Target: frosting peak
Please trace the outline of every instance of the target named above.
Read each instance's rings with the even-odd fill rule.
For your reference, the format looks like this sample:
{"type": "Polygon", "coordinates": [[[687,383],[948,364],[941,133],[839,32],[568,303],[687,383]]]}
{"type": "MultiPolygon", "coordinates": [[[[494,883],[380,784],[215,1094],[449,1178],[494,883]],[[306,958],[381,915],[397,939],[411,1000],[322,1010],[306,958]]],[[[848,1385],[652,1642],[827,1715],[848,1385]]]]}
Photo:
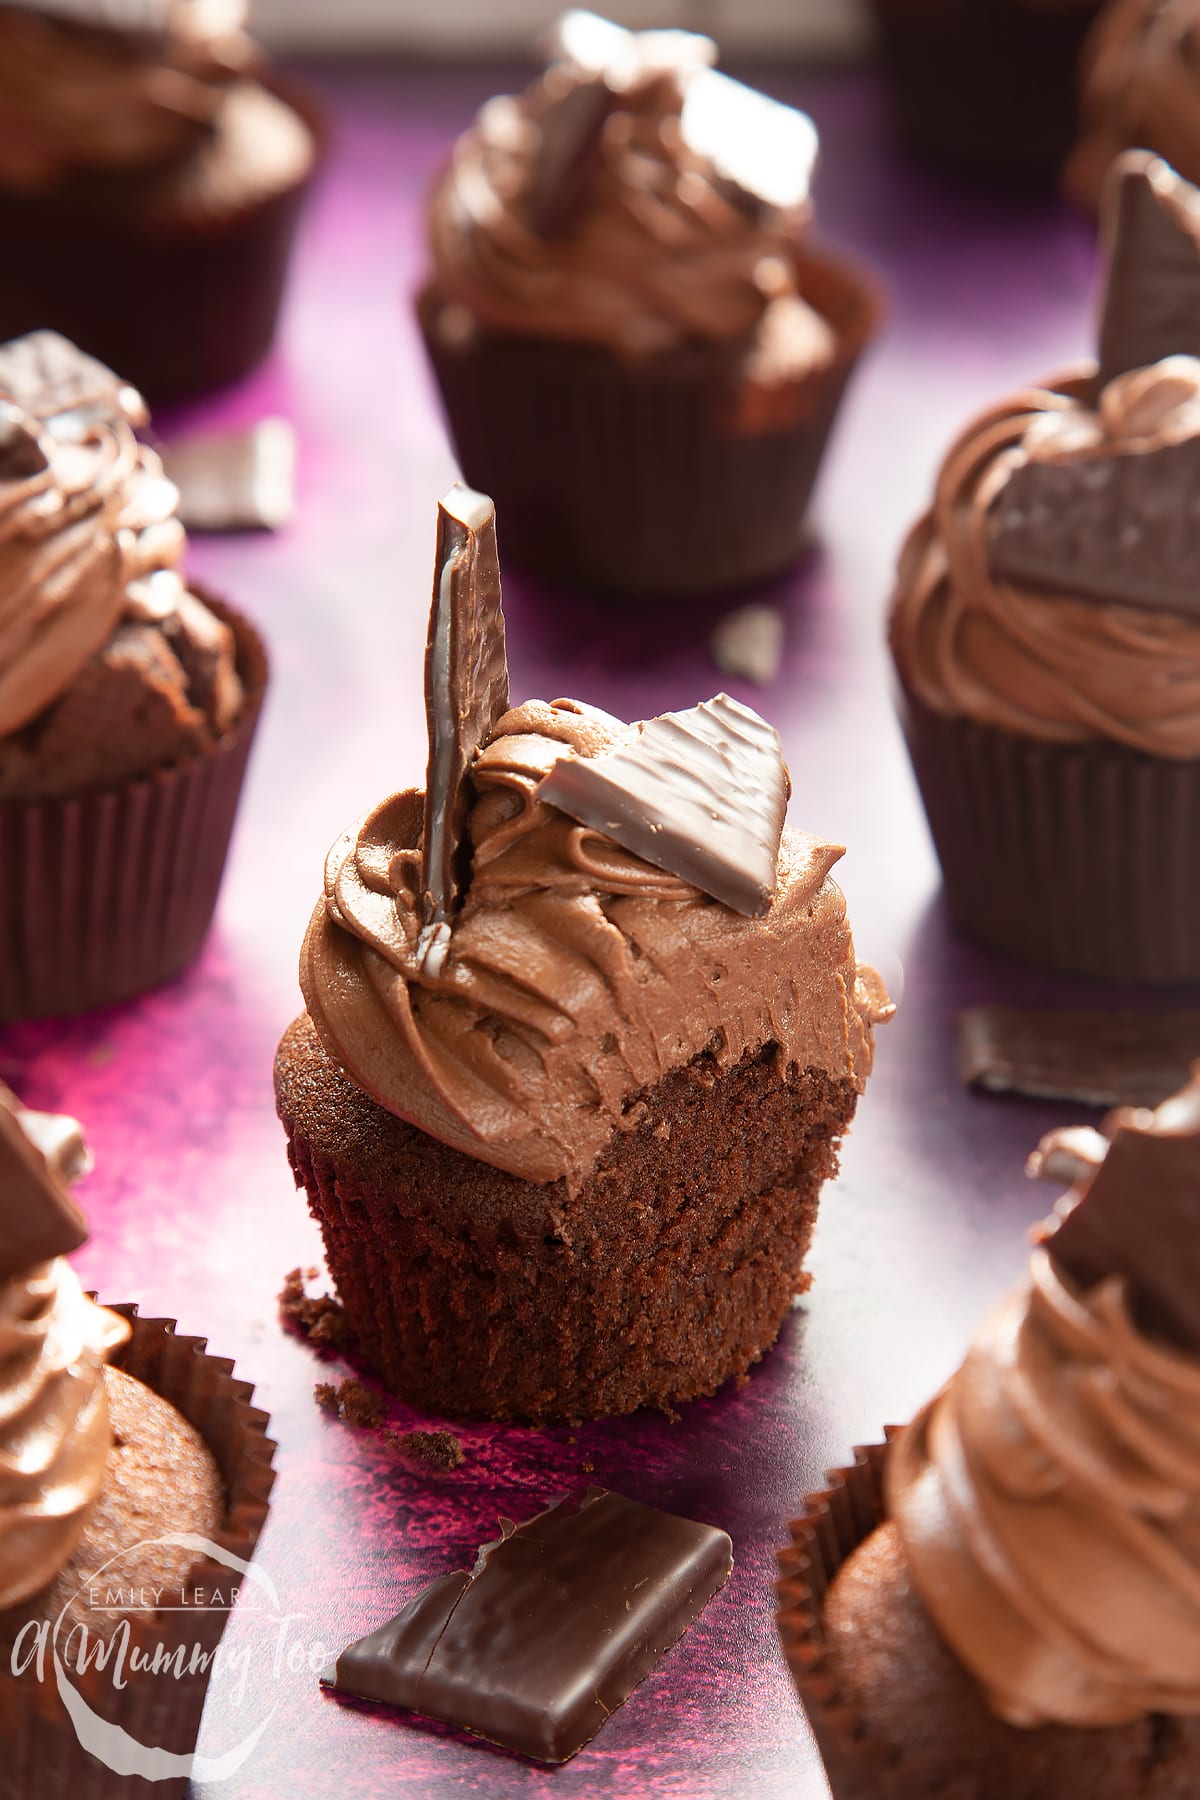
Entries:
{"type": "Polygon", "coordinates": [[[1112,1277],[1081,1293],[1038,1250],[1029,1275],[980,1331],[961,1369],[894,1443],[887,1467],[887,1497],[915,1584],[943,1636],[984,1688],[993,1711],[1013,1725],[1122,1723],[1154,1711],[1190,1713],[1200,1710],[1200,1361],[1143,1337],[1132,1321],[1124,1279],[1112,1277]]]}

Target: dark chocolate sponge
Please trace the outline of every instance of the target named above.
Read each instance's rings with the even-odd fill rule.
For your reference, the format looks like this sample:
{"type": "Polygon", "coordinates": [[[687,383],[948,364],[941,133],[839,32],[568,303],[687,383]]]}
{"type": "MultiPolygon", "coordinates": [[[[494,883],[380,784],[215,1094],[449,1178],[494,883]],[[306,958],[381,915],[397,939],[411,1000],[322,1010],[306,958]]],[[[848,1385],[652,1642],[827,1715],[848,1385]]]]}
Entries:
{"type": "Polygon", "coordinates": [[[614,1141],[575,1197],[561,1180],[543,1185],[520,1179],[448,1147],[384,1110],[341,1074],[304,1015],[286,1031],[275,1064],[276,1098],[296,1176],[323,1231],[330,1272],[368,1362],[407,1400],[452,1416],[539,1420],[609,1416],[713,1393],[729,1377],[743,1374],[773,1344],[794,1295],[808,1284],[802,1271],[823,1182],[836,1171],[837,1146],[858,1102],[854,1084],[811,1069],[786,1075],[775,1044],[766,1045],[723,1074],[707,1054],[629,1101],[640,1122],[614,1141]]]}
{"type": "Polygon", "coordinates": [[[1200,1720],[1152,1715],[1130,1725],[1091,1729],[1057,1726],[1028,1730],[1009,1726],[992,1714],[976,1682],[944,1643],[911,1584],[896,1527],[887,1522],[876,1529],[843,1564],[828,1591],[823,1612],[827,1651],[823,1666],[854,1722],[854,1765],[872,1772],[868,1783],[837,1792],[836,1800],[1015,1800],[1193,1800],[1200,1788],[1200,1720]]]}

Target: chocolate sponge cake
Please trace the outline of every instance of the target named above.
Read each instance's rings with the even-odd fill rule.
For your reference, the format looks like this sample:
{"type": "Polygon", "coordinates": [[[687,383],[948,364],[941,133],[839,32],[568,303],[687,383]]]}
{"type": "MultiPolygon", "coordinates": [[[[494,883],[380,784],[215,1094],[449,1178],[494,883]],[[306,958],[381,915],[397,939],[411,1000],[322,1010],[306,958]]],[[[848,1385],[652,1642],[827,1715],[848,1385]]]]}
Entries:
{"type": "Polygon", "coordinates": [[[431,739],[428,791],[393,795],[334,846],[301,957],[306,1012],[283,1037],[275,1083],[294,1171],[323,1230],[331,1274],[368,1361],[406,1398],[453,1415],[537,1419],[608,1415],[710,1393],[767,1351],[797,1290],[819,1195],[872,1064],[873,1026],[890,1011],[875,974],[856,964],[842,896],[828,876],[841,848],[781,829],[788,785],[775,731],[727,697],[633,727],[571,700],[509,707],[492,505],[459,488],[444,501],[426,672],[431,739]]]}

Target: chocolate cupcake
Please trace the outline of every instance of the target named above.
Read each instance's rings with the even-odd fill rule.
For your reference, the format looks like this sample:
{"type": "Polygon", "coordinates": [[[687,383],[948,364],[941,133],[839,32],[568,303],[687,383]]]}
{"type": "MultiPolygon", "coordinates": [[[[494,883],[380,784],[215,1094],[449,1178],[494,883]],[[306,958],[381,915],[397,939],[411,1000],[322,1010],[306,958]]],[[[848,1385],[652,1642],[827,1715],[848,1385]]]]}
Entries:
{"type": "Polygon", "coordinates": [[[1170,983],[1200,980],[1200,918],[1193,903],[1200,877],[1200,544],[1191,497],[1200,461],[1200,196],[1160,161],[1132,151],[1117,164],[1110,193],[1110,262],[1097,363],[1079,365],[991,407],[968,427],[943,463],[931,511],[918,523],[903,551],[890,623],[904,729],[942,867],[947,904],[958,923],[986,943],[1055,973],[1113,981],[1170,983]]]}
{"type": "Polygon", "coordinates": [[[812,1497],[783,1557],[780,1624],[789,1664],[825,1759],[835,1800],[909,1800],[915,1794],[989,1800],[1187,1800],[1200,1780],[1200,1610],[1196,1522],[1200,1515],[1200,1286],[1194,1221],[1200,1202],[1200,1079],[1157,1109],[1111,1114],[1104,1132],[1052,1133],[1029,1171],[1072,1183],[1033,1256],[1028,1274],[978,1334],[962,1367],[909,1427],[832,1477],[829,1491],[812,1497]]]}
{"type": "Polygon", "coordinates": [[[881,58],[897,126],[907,145],[918,155],[955,174],[992,183],[1029,187],[1049,184],[1060,170],[1076,134],[1078,65],[1086,35],[1100,8],[1100,0],[872,0],[880,37],[881,58]]]}
{"type": "Polygon", "coordinates": [[[1200,11],[1195,0],[1109,0],[1085,45],[1081,69],[1080,125],[1078,139],[1064,174],[1069,195],[1093,213],[1098,211],[1109,166],[1117,155],[1128,148],[1148,148],[1164,158],[1191,182],[1200,182],[1200,11]]]}
{"type": "Polygon", "coordinates": [[[842,896],[828,876],[841,847],[781,832],[787,788],[777,734],[752,711],[726,698],[632,727],[571,699],[509,708],[493,510],[489,500],[458,487],[443,502],[426,668],[430,753],[427,790],[392,795],[334,845],[300,960],[306,1011],[286,1032],[276,1062],[276,1094],[294,1171],[321,1228],[336,1289],[368,1363],[409,1401],[450,1415],[540,1420],[617,1414],[710,1393],[769,1349],[797,1290],[819,1198],[871,1067],[874,1024],[891,1012],[874,972],[856,964],[842,896]]]}
{"type": "Polygon", "coordinates": [[[272,341],[300,205],[317,161],[321,128],[310,99],[276,82],[243,29],[243,0],[119,0],[119,4],[0,3],[0,240],[5,244],[4,279],[0,286],[0,339],[53,326],[158,398],[230,381],[259,362],[272,341]]]}
{"type": "Polygon", "coordinates": [[[196,956],[210,923],[266,678],[265,651],[250,624],[225,604],[185,583],[178,569],[186,538],[175,516],[176,491],[135,430],[147,417],[137,392],[53,333],[39,333],[0,347],[0,1020],[81,1011],[130,997],[171,977],[196,956]]]}
{"type": "Polygon", "coordinates": [[[691,594],[770,577],[799,558],[810,494],[847,378],[879,315],[874,290],[857,269],[811,243],[809,185],[817,141],[810,120],[714,72],[711,40],[682,32],[629,32],[578,10],[564,16],[552,38],[549,69],[521,97],[491,100],[459,141],[431,196],[429,222],[433,275],[418,299],[418,313],[465,478],[495,496],[513,561],[546,578],[635,594],[691,594]]]}
{"type": "Polygon", "coordinates": [[[264,1435],[267,1417],[250,1406],[251,1390],[198,1340],[177,1337],[169,1320],[141,1320],[132,1306],[108,1310],[84,1295],[65,1258],[88,1234],[67,1185],[88,1166],[79,1126],[69,1118],[28,1111],[0,1087],[0,1565],[0,1710],[4,1740],[0,1800],[30,1800],[31,1795],[87,1793],[94,1800],[127,1800],[133,1793],[184,1794],[213,1663],[228,1614],[207,1601],[252,1554],[267,1513],[273,1446],[264,1435]]]}

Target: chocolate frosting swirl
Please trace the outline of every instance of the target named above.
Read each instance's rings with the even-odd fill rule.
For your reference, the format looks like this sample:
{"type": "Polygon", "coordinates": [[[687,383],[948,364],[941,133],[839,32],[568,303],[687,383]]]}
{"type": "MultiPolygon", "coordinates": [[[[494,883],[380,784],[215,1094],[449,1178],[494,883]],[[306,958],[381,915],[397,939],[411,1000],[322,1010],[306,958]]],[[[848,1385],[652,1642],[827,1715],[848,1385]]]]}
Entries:
{"type": "Polygon", "coordinates": [[[1067,1286],[1044,1249],[1037,1251],[1029,1274],[978,1335],[961,1369],[893,1444],[886,1470],[887,1504],[899,1530],[915,1585],[942,1634],[983,1687],[993,1711],[1011,1724],[1100,1726],[1128,1722],[1150,1711],[1200,1712],[1200,1362],[1142,1337],[1131,1321],[1123,1280],[1114,1277],[1084,1295],[1067,1286]]]}
{"type": "Polygon", "coordinates": [[[794,312],[800,306],[793,272],[797,233],[809,209],[749,205],[705,158],[687,148],[679,120],[689,71],[650,67],[609,92],[610,109],[595,148],[593,168],[564,231],[542,235],[530,220],[547,115],[598,77],[563,60],[519,96],[489,101],[457,146],[431,197],[429,231],[436,278],[445,299],[460,303],[471,317],[496,330],[594,344],[636,355],[692,341],[731,342],[753,333],[772,302],[794,312]]]}
{"type": "Polygon", "coordinates": [[[79,170],[131,170],[159,164],[190,150],[212,129],[228,86],[250,59],[251,47],[242,30],[244,0],[164,0],[133,21],[142,29],[105,29],[99,12],[64,4],[37,10],[25,5],[0,5],[0,184],[23,191],[43,191],[79,170]]]}
{"type": "Polygon", "coordinates": [[[1003,401],[971,423],[949,452],[938,477],[932,509],[914,528],[901,557],[889,631],[897,665],[906,684],[931,708],[1054,744],[1108,739],[1149,754],[1180,759],[1200,757],[1200,624],[1181,615],[1037,592],[991,577],[985,537],[988,511],[1011,472],[1029,459],[1084,458],[1095,449],[1147,452],[1200,435],[1200,361],[1173,357],[1110,381],[1094,408],[1089,399],[1094,369],[1082,367],[1003,401]]]}
{"type": "Polygon", "coordinates": [[[4,398],[0,380],[0,737],[19,730],[64,692],[94,652],[105,643],[122,615],[163,618],[177,607],[184,592],[177,570],[186,539],[175,514],[178,492],[164,476],[158,455],[138,442],[133,426],[146,418],[140,398],[131,389],[115,387],[107,402],[42,417],[4,398]]]}
{"type": "Polygon", "coordinates": [[[27,1599],[53,1580],[71,1556],[81,1536],[88,1511],[102,1488],[112,1440],[104,1376],[106,1358],[130,1336],[126,1321],[88,1300],[68,1263],[58,1258],[0,1285],[0,1610],[27,1599]]]}
{"type": "Polygon", "coordinates": [[[1064,175],[1068,190],[1085,204],[1097,207],[1112,160],[1126,148],[1152,148],[1191,182],[1200,182],[1200,20],[1194,0],[1112,0],[1104,7],[1086,43],[1082,60],[1080,138],[1064,175]]]}
{"type": "Polygon", "coordinates": [[[447,956],[433,970],[419,952],[421,793],[410,790],[388,799],[334,846],[327,861],[325,896],[315,909],[302,950],[301,983],[308,1010],[327,1049],[356,1083],[387,1109],[465,1153],[526,1179],[582,1184],[612,1133],[637,1126],[636,1092],[708,1050],[722,1068],[769,1041],[778,1043],[787,1064],[818,1068],[863,1087],[872,1064],[872,1025],[891,1011],[875,972],[856,965],[842,896],[827,874],[843,850],[805,835],[784,835],[775,901],[765,916],[749,920],[534,798],[536,785],[565,751],[594,757],[631,730],[599,710],[561,700],[528,703],[503,715],[471,771],[476,798],[469,822],[474,867],[464,904],[454,920],[447,956]]]}

